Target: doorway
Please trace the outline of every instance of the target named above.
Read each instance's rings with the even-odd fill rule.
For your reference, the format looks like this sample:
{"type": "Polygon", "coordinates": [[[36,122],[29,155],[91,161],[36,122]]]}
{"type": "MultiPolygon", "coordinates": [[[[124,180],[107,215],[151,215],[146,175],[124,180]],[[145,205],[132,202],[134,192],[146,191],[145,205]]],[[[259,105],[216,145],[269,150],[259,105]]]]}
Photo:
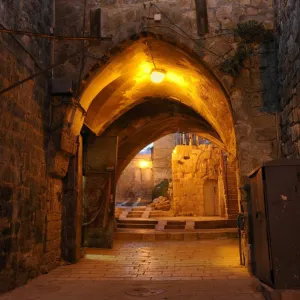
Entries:
{"type": "Polygon", "coordinates": [[[205,181],[204,186],[204,190],[203,195],[204,193],[204,198],[205,214],[208,216],[217,216],[219,213],[219,208],[218,189],[218,182],[215,180],[211,180],[209,179],[205,181]]]}

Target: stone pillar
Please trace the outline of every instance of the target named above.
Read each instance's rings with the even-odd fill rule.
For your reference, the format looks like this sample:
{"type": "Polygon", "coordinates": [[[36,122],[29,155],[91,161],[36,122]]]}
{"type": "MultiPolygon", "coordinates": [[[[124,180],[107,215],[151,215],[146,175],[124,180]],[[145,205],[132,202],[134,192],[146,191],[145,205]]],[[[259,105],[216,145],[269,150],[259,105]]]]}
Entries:
{"type": "Polygon", "coordinates": [[[82,183],[82,138],[80,135],[79,139],[77,155],[69,160],[70,162],[68,170],[67,175],[64,181],[64,192],[62,210],[62,257],[63,259],[72,263],[77,262],[81,258],[82,220],[82,200],[83,202],[82,183]]]}

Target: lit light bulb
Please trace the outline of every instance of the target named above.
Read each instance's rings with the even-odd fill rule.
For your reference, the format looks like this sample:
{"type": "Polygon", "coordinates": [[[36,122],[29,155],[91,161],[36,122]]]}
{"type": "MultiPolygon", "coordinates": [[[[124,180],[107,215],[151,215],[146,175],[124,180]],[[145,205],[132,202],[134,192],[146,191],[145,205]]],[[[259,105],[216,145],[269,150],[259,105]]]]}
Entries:
{"type": "Polygon", "coordinates": [[[165,76],[165,72],[161,70],[155,69],[153,69],[151,73],[151,81],[154,83],[160,83],[164,80],[165,76]]]}

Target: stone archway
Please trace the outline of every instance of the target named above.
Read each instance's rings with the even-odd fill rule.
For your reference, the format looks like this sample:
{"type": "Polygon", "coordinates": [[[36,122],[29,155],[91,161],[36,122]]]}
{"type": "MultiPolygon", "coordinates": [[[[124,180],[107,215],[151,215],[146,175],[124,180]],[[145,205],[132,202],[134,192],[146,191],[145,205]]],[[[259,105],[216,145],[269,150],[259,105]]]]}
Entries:
{"type": "MultiPolygon", "coordinates": [[[[130,43],[123,47],[121,51],[117,52],[104,64],[93,71],[84,83],[80,98],[80,103],[73,102],[64,111],[65,118],[61,123],[63,129],[52,140],[53,149],[58,143],[60,151],[53,152],[52,163],[50,169],[54,175],[62,176],[67,169],[69,157],[75,154],[76,148],[76,141],[84,123],[95,136],[102,136],[109,135],[110,127],[127,113],[153,98],[159,99],[154,120],[147,120],[148,109],[144,109],[144,126],[134,131],[134,135],[126,136],[125,141],[120,140],[119,151],[122,162],[118,165],[120,170],[124,169],[132,157],[137,153],[139,149],[155,139],[164,135],[168,132],[175,132],[179,124],[191,132],[199,132],[220,144],[230,155],[232,160],[236,159],[236,141],[233,116],[230,102],[225,90],[213,73],[206,68],[202,62],[189,52],[165,41],[150,37],[144,37],[130,43]],[[151,83],[150,74],[153,65],[151,56],[155,59],[155,65],[166,72],[166,79],[160,84],[151,83]],[[159,114],[169,100],[191,111],[180,114],[170,108],[159,114]],[[151,43],[151,55],[149,53],[148,43],[151,43]]],[[[117,136],[122,136],[122,131],[118,130],[117,136]]],[[[92,233],[96,232],[93,227],[92,233]]]]}
{"type": "Polygon", "coordinates": [[[80,98],[80,105],[88,112],[84,119],[78,114],[73,117],[71,129],[74,134],[79,134],[78,130],[83,122],[96,134],[100,135],[113,121],[147,97],[171,98],[184,104],[193,109],[212,125],[231,154],[236,156],[236,145],[231,105],[224,89],[215,76],[197,59],[174,45],[151,37],[146,37],[133,42],[119,53],[114,56],[110,61],[96,71],[89,78],[90,84],[86,83],[80,98]],[[147,44],[151,44],[151,54],[155,61],[156,66],[166,71],[166,80],[158,85],[150,82],[150,75],[153,65],[147,44]]]}
{"type": "MultiPolygon", "coordinates": [[[[214,74],[195,56],[181,48],[162,40],[151,37],[143,37],[135,41],[126,43],[113,53],[104,64],[95,68],[83,82],[81,94],[79,103],[72,101],[61,115],[65,117],[60,124],[63,128],[52,140],[53,148],[60,151],[53,151],[50,169],[53,175],[62,177],[67,170],[69,157],[76,153],[76,142],[84,123],[96,136],[105,135],[110,126],[128,112],[152,97],[162,99],[161,106],[165,103],[165,99],[170,99],[191,109],[209,125],[211,133],[205,127],[204,134],[208,134],[219,142],[230,155],[232,165],[238,170],[240,165],[242,169],[241,173],[243,177],[249,169],[248,157],[255,157],[254,164],[264,158],[257,151],[257,145],[252,145],[245,137],[245,127],[250,137],[253,133],[250,125],[245,126],[245,119],[233,118],[241,108],[241,95],[238,90],[234,93],[231,102],[226,90],[214,74]],[[151,83],[150,78],[152,64],[149,54],[149,50],[145,42],[150,43],[152,43],[151,50],[158,66],[166,70],[167,74],[166,79],[162,84],[158,85],[151,83]],[[235,104],[233,109],[231,103],[235,104]]],[[[138,146],[135,150],[123,150],[127,153],[123,158],[123,169],[138,150],[138,146]]],[[[253,115],[243,113],[245,118],[250,120],[253,115]]],[[[240,179],[238,175],[234,185],[239,185],[240,179]]],[[[157,129],[147,124],[150,131],[157,129]]],[[[159,123],[164,124],[163,116],[159,123]]],[[[199,130],[198,123],[193,127],[199,130]]],[[[177,124],[169,122],[173,127],[177,124]]],[[[240,192],[235,192],[237,198],[240,192]]],[[[126,143],[122,148],[126,149],[126,143]]]]}

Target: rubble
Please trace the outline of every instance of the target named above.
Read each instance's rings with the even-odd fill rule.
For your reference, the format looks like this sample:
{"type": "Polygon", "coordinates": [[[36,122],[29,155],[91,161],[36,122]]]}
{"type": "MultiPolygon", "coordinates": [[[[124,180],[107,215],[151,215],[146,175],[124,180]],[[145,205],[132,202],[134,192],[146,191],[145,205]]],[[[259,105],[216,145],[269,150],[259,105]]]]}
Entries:
{"type": "Polygon", "coordinates": [[[159,197],[154,199],[152,203],[147,206],[150,207],[154,210],[161,210],[166,211],[170,210],[171,206],[170,204],[170,200],[165,197],[161,196],[159,197]]]}

